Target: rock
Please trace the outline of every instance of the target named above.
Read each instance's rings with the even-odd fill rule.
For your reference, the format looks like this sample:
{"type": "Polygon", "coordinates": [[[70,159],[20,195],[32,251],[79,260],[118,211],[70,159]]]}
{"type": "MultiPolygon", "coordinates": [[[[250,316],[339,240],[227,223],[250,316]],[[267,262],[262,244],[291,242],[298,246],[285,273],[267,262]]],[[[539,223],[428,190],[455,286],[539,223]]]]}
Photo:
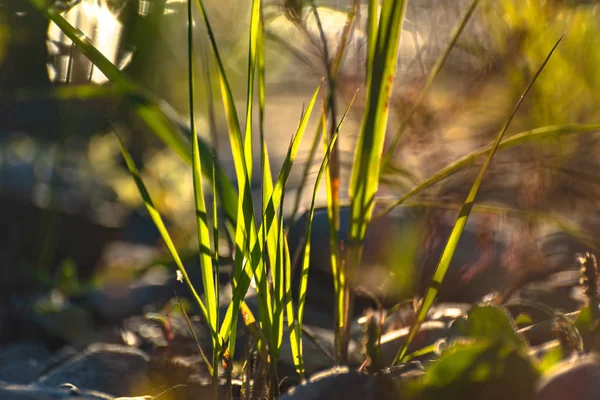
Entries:
{"type": "Polygon", "coordinates": [[[39,383],[46,387],[54,387],[67,383],[89,390],[93,390],[117,396],[125,396],[142,391],[149,385],[147,374],[149,359],[147,354],[139,350],[123,346],[97,343],[89,346],[86,350],[64,363],[52,369],[39,379],[39,383]]]}
{"type": "MultiPolygon", "coordinates": [[[[9,341],[13,333],[12,328],[11,320],[8,307],[0,301],[0,345],[2,345],[9,341]]],[[[2,275],[0,272],[0,279],[2,279],[2,275]]],[[[9,269],[7,268],[0,268],[1,269],[9,269]]]]}
{"type": "MultiPolygon", "coordinates": [[[[415,295],[424,293],[451,230],[453,222],[447,213],[398,206],[393,212],[372,222],[367,229],[363,254],[357,282],[358,289],[364,289],[381,300],[385,306],[392,306],[415,295]]],[[[483,217],[473,215],[469,220],[452,261],[439,295],[439,301],[463,302],[469,303],[502,286],[508,273],[503,269],[501,258],[510,226],[505,226],[487,242],[480,238],[488,227],[483,217]]],[[[317,209],[314,215],[312,231],[309,281],[306,301],[324,309],[333,310],[333,284],[331,276],[327,209],[317,209]]],[[[289,238],[290,251],[293,255],[302,243],[306,228],[307,214],[303,214],[290,229],[289,238]]],[[[340,240],[348,241],[350,214],[349,206],[340,209],[340,240]]],[[[373,301],[363,299],[354,309],[359,313],[366,303],[372,306],[373,301]]]]}
{"type": "Polygon", "coordinates": [[[595,400],[600,398],[600,359],[596,356],[586,356],[584,357],[575,357],[564,361],[557,365],[550,376],[541,381],[535,394],[532,400],[560,400],[564,399],[585,400],[595,400]]]}
{"type": "MultiPolygon", "coordinates": [[[[2,268],[0,274],[0,299],[7,299],[12,296],[35,290],[31,277],[35,271],[21,266],[26,265],[37,265],[40,259],[38,248],[43,244],[33,239],[40,237],[40,221],[47,217],[50,210],[31,203],[30,199],[22,198],[16,199],[0,191],[0,217],[4,223],[0,230],[0,242],[2,249],[0,260],[4,266],[11,268],[2,268]]],[[[96,264],[102,253],[104,247],[108,242],[116,237],[119,229],[114,226],[108,226],[94,221],[84,215],[77,215],[58,209],[55,214],[60,223],[52,235],[57,240],[56,248],[50,263],[53,269],[66,259],[71,259],[77,267],[78,276],[84,279],[90,278],[94,274],[96,264]]],[[[81,187],[75,187],[72,192],[85,192],[81,187]]],[[[81,207],[91,209],[90,205],[81,207]]]]}
{"type": "Polygon", "coordinates": [[[0,381],[13,384],[26,384],[35,381],[44,370],[51,353],[44,345],[38,342],[19,342],[0,348],[0,360],[2,360],[0,367],[0,381]]]}
{"type": "Polygon", "coordinates": [[[11,302],[11,310],[16,323],[16,329],[20,335],[26,336],[40,337],[49,342],[60,345],[67,344],[85,343],[86,338],[92,336],[96,331],[96,326],[91,314],[84,309],[72,303],[56,289],[47,294],[26,296],[14,296],[11,302]]]}
{"type": "Polygon", "coordinates": [[[114,397],[103,393],[93,391],[81,390],[76,387],[71,385],[67,385],[56,388],[51,388],[38,385],[26,385],[8,384],[0,381],[0,398],[4,400],[46,400],[69,399],[75,398],[79,400],[114,400],[114,397]]]}
{"type": "Polygon", "coordinates": [[[376,399],[397,398],[398,393],[394,393],[396,388],[392,381],[380,376],[368,375],[355,370],[351,370],[346,367],[335,367],[335,368],[315,374],[307,381],[289,391],[279,398],[283,400],[325,400],[334,399],[355,400],[376,399]]]}
{"type": "Polygon", "coordinates": [[[121,320],[130,316],[143,313],[149,305],[159,309],[173,296],[172,288],[168,286],[158,285],[143,285],[138,286],[129,285],[125,286],[116,286],[106,287],[93,291],[86,295],[83,304],[97,315],[104,321],[113,322],[121,320]]]}
{"type": "MultiPolygon", "coordinates": [[[[112,283],[93,290],[73,300],[77,304],[92,311],[94,315],[107,322],[119,322],[129,317],[150,312],[159,312],[164,308],[168,301],[173,299],[175,294],[181,299],[189,300],[193,306],[197,309],[195,301],[186,284],[177,281],[176,267],[165,268],[164,266],[155,266],[145,270],[137,279],[126,282],[112,283]]],[[[192,263],[187,265],[188,275],[198,293],[203,291],[200,266],[192,263]]],[[[222,302],[227,305],[230,298],[225,289],[228,285],[221,285],[222,302]]],[[[110,276],[111,271],[107,270],[105,275],[110,276]]],[[[225,276],[220,276],[220,281],[224,280],[225,276]]]]}
{"type": "MultiPolygon", "coordinates": [[[[202,376],[195,374],[190,377],[183,388],[186,394],[181,397],[172,396],[177,399],[181,398],[184,399],[214,399],[214,390],[211,379],[206,374],[202,376]]],[[[242,382],[238,379],[232,379],[232,385],[230,393],[232,394],[233,399],[241,398],[241,390],[242,382]]],[[[228,390],[225,379],[221,379],[219,382],[219,399],[227,399],[228,390]]],[[[182,388],[180,385],[178,389],[182,388]]]]}

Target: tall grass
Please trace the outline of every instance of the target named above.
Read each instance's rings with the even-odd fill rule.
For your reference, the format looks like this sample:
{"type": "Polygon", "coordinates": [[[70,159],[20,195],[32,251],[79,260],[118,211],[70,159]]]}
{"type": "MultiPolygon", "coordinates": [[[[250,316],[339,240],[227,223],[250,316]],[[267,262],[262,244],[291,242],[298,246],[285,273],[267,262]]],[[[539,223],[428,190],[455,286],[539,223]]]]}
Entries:
{"type": "MultiPolygon", "coordinates": [[[[253,0],[250,29],[246,123],[244,137],[239,123],[232,93],[203,2],[198,0],[196,5],[209,32],[210,44],[217,66],[238,184],[237,193],[231,188],[229,179],[216,168],[215,158],[209,146],[199,140],[194,123],[194,91],[193,58],[194,48],[192,26],[193,5],[188,1],[188,37],[190,128],[191,154],[186,140],[170,124],[150,95],[130,81],[96,49],[89,42],[84,34],[69,24],[57,10],[45,8],[43,4],[34,2],[47,18],[57,24],[63,31],[106,76],[125,93],[144,101],[134,103],[134,108],[159,137],[192,165],[198,246],[204,291],[203,299],[193,285],[164,223],[123,141],[117,136],[122,154],[147,208],[182,276],[194,296],[211,334],[213,349],[211,370],[216,383],[218,375],[218,357],[226,353],[228,360],[234,358],[238,314],[241,307],[248,322],[253,319],[243,301],[251,281],[255,280],[257,284],[260,318],[257,325],[261,332],[258,336],[261,352],[269,352],[264,361],[276,362],[281,344],[283,328],[283,310],[290,306],[284,293],[285,277],[291,277],[288,242],[284,239],[281,210],[286,183],[318,95],[318,87],[307,105],[306,110],[292,139],[280,172],[274,185],[271,180],[269,159],[264,137],[261,141],[263,192],[263,210],[260,227],[256,226],[253,201],[250,185],[253,168],[252,148],[253,130],[252,117],[256,68],[259,64],[259,90],[260,126],[264,125],[264,55],[261,0],[253,0]],[[211,244],[204,190],[206,176],[212,180],[213,191],[222,186],[228,189],[221,193],[218,203],[224,210],[234,228],[235,247],[233,282],[233,298],[219,327],[218,309],[219,297],[217,277],[218,237],[217,199],[213,205],[213,240],[211,244]],[[268,281],[268,265],[271,265],[274,281],[268,281]],[[235,212],[227,208],[236,203],[235,212]]],[[[292,344],[295,349],[301,349],[301,338],[297,337],[292,344]]],[[[276,390],[277,380],[273,379],[272,387],[276,390]]]]}
{"type": "MultiPolygon", "coordinates": [[[[340,44],[332,60],[315,3],[311,1],[309,7],[317,22],[324,52],[325,77],[320,122],[311,153],[315,154],[321,137],[324,151],[312,193],[300,266],[297,307],[292,298],[292,263],[284,225],[283,207],[287,181],[319,95],[319,86],[314,92],[291,139],[280,171],[274,181],[264,129],[266,106],[263,4],[261,0],[252,0],[250,9],[245,120],[242,130],[228,77],[203,0],[187,2],[188,82],[190,129],[181,134],[159,108],[158,100],[127,78],[98,51],[81,32],[69,24],[57,10],[46,7],[42,0],[30,0],[50,21],[54,22],[115,86],[119,92],[130,98],[132,107],[159,138],[191,165],[198,248],[204,294],[200,295],[189,279],[187,271],[124,142],[116,135],[124,159],[147,209],[176,265],[193,295],[211,335],[213,353],[209,362],[216,390],[219,377],[219,361],[225,361],[229,369],[235,355],[238,314],[242,314],[247,328],[257,343],[258,353],[267,366],[269,397],[277,396],[279,380],[276,367],[283,341],[286,321],[294,365],[299,375],[305,377],[302,331],[310,265],[312,221],[316,205],[316,196],[324,174],[326,183],[332,269],[335,297],[335,358],[338,363],[347,362],[353,304],[352,287],[356,285],[367,227],[371,221],[380,180],[399,142],[399,137],[444,63],[477,6],[479,0],[473,0],[454,32],[445,51],[436,64],[385,153],[384,144],[399,47],[407,0],[391,0],[369,0],[367,26],[366,103],[358,136],[349,188],[351,216],[349,242],[339,243],[339,193],[340,181],[337,149],[341,128],[354,99],[338,121],[336,113],[335,91],[337,75],[358,6],[357,0],[349,13],[340,44]],[[192,29],[194,9],[198,10],[208,33],[210,52],[215,60],[235,170],[237,189],[219,167],[214,149],[197,136],[195,120],[194,34],[192,29]],[[218,248],[220,221],[233,236],[235,246],[232,283],[233,297],[221,322],[219,315],[218,248]],[[244,301],[252,280],[256,284],[259,314],[257,320],[244,301]],[[261,173],[260,216],[255,215],[255,202],[251,190],[251,181],[261,173]],[[255,168],[253,142],[256,135],[253,118],[256,107],[258,111],[260,171],[255,168]],[[212,214],[213,222],[211,239],[205,190],[209,186],[213,194],[212,214]]],[[[476,209],[474,205],[479,188],[495,153],[505,148],[550,137],[599,131],[600,124],[550,126],[524,132],[504,139],[504,135],[523,101],[559,43],[559,39],[532,78],[493,143],[457,160],[421,182],[400,199],[393,202],[379,217],[419,193],[485,156],[485,161],[463,204],[406,342],[396,355],[395,363],[408,360],[407,349],[436,298],[470,213],[476,209]]],[[[290,1],[287,12],[298,22],[303,9],[300,1],[290,1]]]]}
{"type": "Polygon", "coordinates": [[[470,190],[466,198],[451,232],[446,245],[441,255],[430,284],[416,314],[416,318],[409,332],[407,339],[395,358],[394,363],[401,361],[405,356],[408,348],[420,327],[433,303],[436,298],[457,246],[469,216],[473,208],[479,188],[504,135],[526,96],[541,73],[564,36],[563,34],[558,40],[527,85],[517,103],[498,134],[479,173],[470,190]]]}

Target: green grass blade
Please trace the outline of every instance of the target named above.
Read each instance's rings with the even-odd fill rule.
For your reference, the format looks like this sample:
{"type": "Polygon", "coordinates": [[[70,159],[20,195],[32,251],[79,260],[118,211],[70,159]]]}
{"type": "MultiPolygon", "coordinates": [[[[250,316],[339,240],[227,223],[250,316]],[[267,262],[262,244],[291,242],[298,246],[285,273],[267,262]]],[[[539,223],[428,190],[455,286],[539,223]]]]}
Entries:
{"type": "Polygon", "coordinates": [[[378,14],[378,6],[380,2],[379,0],[369,0],[368,7],[367,34],[368,39],[367,46],[367,60],[365,80],[365,84],[368,85],[371,75],[370,71],[372,71],[374,57],[377,38],[378,14]]]}
{"type": "Polygon", "coordinates": [[[258,42],[262,36],[261,29],[261,13],[262,5],[260,0],[252,0],[250,28],[247,75],[247,100],[246,119],[244,143],[245,158],[248,171],[248,179],[252,180],[253,166],[253,138],[252,131],[253,129],[252,122],[254,91],[254,79],[256,71],[258,46],[258,42]]]}
{"type": "Polygon", "coordinates": [[[206,365],[208,371],[211,376],[213,375],[215,370],[212,365],[218,365],[214,362],[212,364],[208,359],[202,347],[191,322],[185,308],[181,302],[180,298],[176,296],[177,303],[183,315],[186,322],[187,327],[193,338],[197,346],[198,351],[206,365]]]}
{"type": "Polygon", "coordinates": [[[302,350],[301,331],[299,328],[298,321],[295,316],[291,285],[292,277],[292,264],[286,235],[283,236],[284,244],[283,248],[286,265],[285,272],[285,301],[286,317],[288,325],[290,345],[294,367],[301,378],[304,379],[305,375],[304,365],[302,355],[302,350]]]}
{"type": "Polygon", "coordinates": [[[190,280],[185,268],[160,215],[156,209],[139,173],[134,163],[132,158],[121,139],[115,131],[122,155],[126,162],[128,168],[134,180],[150,216],[161,236],[168,250],[182,275],[184,280],[191,292],[200,308],[202,314],[208,324],[208,313],[204,304],[190,280]]]}
{"type": "Polygon", "coordinates": [[[220,87],[227,119],[232,153],[234,160],[235,167],[238,184],[238,190],[240,197],[249,196],[249,176],[244,151],[244,147],[237,112],[234,101],[232,92],[227,77],[222,59],[219,52],[215,37],[210,22],[206,13],[206,9],[202,0],[196,0],[201,15],[205,24],[208,33],[208,37],[217,65],[219,76],[220,87]],[[248,194],[244,193],[246,184],[248,187],[248,194]]]}
{"type": "MultiPolygon", "coordinates": [[[[298,310],[297,319],[294,315],[291,294],[291,265],[289,262],[289,250],[287,247],[287,241],[285,250],[287,255],[286,276],[285,284],[287,317],[290,334],[290,341],[295,368],[302,378],[304,375],[304,371],[302,349],[302,329],[304,310],[308,285],[308,275],[310,263],[310,241],[317,193],[323,176],[326,172],[329,163],[330,155],[334,148],[342,125],[346,118],[354,102],[356,95],[355,95],[347,108],[338,125],[330,142],[327,147],[317,175],[312,194],[304,245],[299,292],[298,310]]],[[[326,131],[322,133],[326,136],[326,131]]]]}
{"type": "MultiPolygon", "coordinates": [[[[274,295],[272,299],[273,303],[273,316],[272,333],[270,347],[273,358],[271,362],[274,368],[278,358],[283,336],[284,290],[285,270],[286,266],[284,248],[283,213],[283,194],[280,206],[280,219],[272,221],[274,225],[267,236],[265,229],[261,230],[261,240],[266,244],[263,248],[263,259],[266,259],[265,254],[268,249],[269,264],[273,270],[274,295]]],[[[268,149],[265,139],[264,130],[265,96],[264,22],[263,15],[261,9],[258,41],[256,53],[257,63],[259,110],[259,122],[261,154],[262,184],[262,211],[263,219],[266,212],[266,208],[273,191],[273,183],[268,149]]]]}
{"type": "Polygon", "coordinates": [[[308,285],[308,275],[310,263],[311,240],[312,224],[315,209],[316,197],[320,183],[329,163],[330,155],[335,145],[339,132],[336,131],[325,152],[324,157],[319,169],[315,183],[309,213],[305,237],[301,271],[301,277],[299,289],[298,312],[298,329],[301,329],[303,320],[306,297],[306,293],[308,285]]]}
{"type": "Polygon", "coordinates": [[[425,296],[419,308],[415,321],[411,327],[406,341],[395,358],[394,363],[401,361],[404,357],[410,344],[425,318],[437,295],[458,244],[459,240],[475,201],[477,193],[494,155],[498,148],[503,136],[527,94],[535,82],[564,36],[563,34],[558,40],[536,72],[525,89],[498,135],[467,197],[461,209],[444,250],[442,253],[431,282],[425,296]]]}
{"type": "MultiPolygon", "coordinates": [[[[344,314],[346,286],[345,285],[345,273],[340,267],[340,257],[338,243],[339,219],[339,197],[335,197],[339,190],[335,190],[329,161],[325,166],[326,170],[326,197],[329,237],[330,259],[334,288],[335,303],[334,312],[334,354],[338,360],[342,352],[340,340],[344,323],[344,314]]],[[[321,119],[320,125],[322,132],[324,155],[329,151],[331,141],[328,140],[327,127],[327,120],[328,108],[331,103],[327,102],[324,97],[323,101],[321,119]]],[[[306,236],[306,241],[309,241],[310,236],[306,236]]],[[[331,151],[335,151],[335,147],[331,147],[331,151]]],[[[310,217],[309,221],[313,218],[311,213],[310,217]]],[[[339,183],[339,179],[335,182],[339,183]]],[[[313,191],[313,198],[315,194],[313,191]]]]}
{"type": "Polygon", "coordinates": [[[106,86],[100,86],[93,84],[79,84],[77,85],[53,86],[47,88],[33,89],[18,89],[10,93],[8,96],[4,93],[0,96],[0,100],[8,100],[18,102],[38,101],[42,99],[50,99],[60,101],[67,101],[71,100],[84,101],[99,98],[120,98],[130,93],[123,88],[116,85],[106,86]]]}
{"type": "MultiPolygon", "coordinates": [[[[310,101],[306,111],[302,118],[285,158],[272,193],[266,206],[262,224],[261,225],[257,237],[262,238],[264,233],[268,236],[276,218],[276,211],[279,207],[285,186],[298,151],[299,146],[307,125],[318,94],[319,89],[317,88],[310,101]]],[[[239,310],[239,305],[246,293],[250,283],[250,275],[239,273],[234,279],[236,283],[236,291],[234,291],[232,301],[228,309],[220,331],[222,337],[227,337],[237,319],[233,317],[234,310],[239,310]]],[[[259,241],[255,240],[251,242],[252,254],[252,259],[260,259],[262,248],[259,241]]]]}
{"type": "MultiPolygon", "coordinates": [[[[326,169],[326,191],[328,222],[330,254],[330,259],[334,288],[335,297],[334,328],[335,336],[334,345],[336,357],[341,356],[341,344],[340,340],[344,324],[344,315],[346,291],[346,276],[345,271],[340,262],[340,251],[338,244],[339,218],[336,218],[336,211],[339,210],[339,204],[335,204],[337,199],[335,195],[334,185],[331,174],[329,172],[330,165],[327,162],[326,169]]],[[[330,103],[324,100],[323,103],[321,124],[323,141],[325,154],[329,151],[329,147],[327,131],[327,107],[330,103]]],[[[339,133],[341,126],[345,120],[356,98],[357,90],[334,132],[335,136],[339,133]]],[[[335,145],[330,151],[335,152],[335,145]]]]}
{"type": "MultiPolygon", "coordinates": [[[[259,50],[264,52],[264,48],[258,49],[259,43],[262,39],[262,21],[261,14],[262,6],[260,0],[252,0],[249,42],[247,80],[247,104],[246,121],[244,143],[244,153],[248,175],[248,180],[252,181],[253,157],[253,126],[252,122],[254,91],[254,81],[258,61],[257,57],[265,58],[263,55],[258,56],[259,50]]],[[[266,333],[270,331],[273,318],[273,314],[270,288],[268,282],[267,266],[263,250],[259,260],[252,260],[251,268],[246,271],[253,271],[256,280],[258,291],[260,324],[266,333]]],[[[261,248],[263,239],[261,236],[259,240],[261,248]]],[[[264,163],[269,163],[267,158],[264,163]]],[[[264,64],[264,59],[260,61],[264,64]]],[[[264,96],[264,87],[262,89],[264,96]]],[[[262,153],[263,156],[268,153],[262,153]]],[[[264,85],[264,79],[262,83],[264,85]]]]}
{"type": "MultiPolygon", "coordinates": [[[[350,36],[355,19],[358,7],[358,0],[354,0],[353,6],[347,15],[346,21],[339,45],[334,58],[331,63],[330,72],[328,76],[330,89],[327,94],[332,100],[335,95],[335,84],[337,80],[337,76],[346,47],[349,41],[350,36]]],[[[291,224],[293,224],[300,208],[300,204],[309,174],[315,158],[322,130],[323,119],[321,120],[315,131],[307,159],[304,165],[291,214],[289,219],[291,224]]],[[[325,115],[329,114],[333,101],[325,101],[325,115]]],[[[314,14],[318,17],[318,12],[314,14]]]]}
{"type": "MultiPolygon", "coordinates": [[[[262,212],[264,213],[267,202],[272,193],[273,185],[268,149],[265,139],[264,129],[266,96],[265,91],[265,68],[264,45],[264,22],[261,12],[260,35],[257,44],[257,68],[259,108],[259,132],[261,148],[262,189],[262,212]]],[[[263,241],[266,239],[263,236],[263,241]]]]}
{"type": "Polygon", "coordinates": [[[406,5],[405,0],[383,0],[376,42],[369,60],[372,66],[367,91],[367,99],[365,112],[357,145],[349,190],[351,200],[352,220],[350,231],[351,241],[361,242],[364,237],[372,211],[375,194],[377,190],[381,156],[389,111],[389,98],[396,69],[398,51],[401,31],[406,5]]]}
{"type": "MultiPolygon", "coordinates": [[[[367,99],[362,123],[356,147],[349,189],[351,216],[348,255],[346,261],[347,279],[349,286],[353,283],[357,274],[362,251],[362,242],[372,215],[375,195],[378,189],[381,159],[389,112],[389,100],[395,75],[402,28],[406,7],[406,0],[383,0],[377,30],[376,40],[369,38],[371,46],[368,51],[367,99]]],[[[346,360],[349,340],[349,329],[348,318],[353,312],[352,295],[346,290],[346,304],[343,317],[344,328],[341,340],[342,359],[346,360]]],[[[369,15],[369,30],[373,31],[375,15],[369,15]]],[[[371,2],[369,12],[375,8],[371,2]]]]}
{"type": "Polygon", "coordinates": [[[293,225],[300,210],[301,202],[302,198],[310,173],[315,158],[322,133],[322,119],[316,128],[314,133],[306,162],[303,163],[303,168],[300,176],[300,180],[294,200],[294,204],[292,208],[292,212],[289,219],[291,225],[293,225]]]}
{"type": "Polygon", "coordinates": [[[419,357],[439,351],[439,343],[434,343],[432,344],[424,347],[420,349],[415,351],[407,356],[406,358],[406,362],[407,362],[415,358],[419,357]]]}
{"type": "Polygon", "coordinates": [[[437,59],[436,63],[428,75],[425,84],[420,90],[416,99],[411,105],[409,109],[405,114],[400,125],[395,134],[389,147],[385,152],[382,159],[380,174],[384,174],[398,146],[402,134],[406,128],[410,119],[421,104],[429,88],[441,70],[451,51],[454,47],[458,39],[470,19],[480,0],[473,0],[462,19],[457,26],[443,54],[437,59]]]}
{"type": "Polygon", "coordinates": [[[277,255],[273,270],[273,283],[274,287],[273,294],[273,322],[271,336],[271,346],[272,362],[276,362],[279,356],[283,335],[283,316],[285,309],[285,304],[284,300],[285,294],[285,282],[286,268],[290,268],[286,263],[284,247],[284,241],[285,233],[283,227],[283,209],[284,199],[282,199],[279,216],[277,238],[277,255]]]}
{"type": "Polygon", "coordinates": [[[208,18],[204,4],[202,0],[195,0],[206,27],[211,48],[216,61],[222,98],[227,119],[231,147],[238,185],[238,197],[237,216],[235,234],[235,250],[233,283],[234,299],[231,304],[221,327],[221,337],[229,339],[229,351],[232,358],[235,346],[237,323],[237,318],[233,318],[233,313],[237,314],[247,290],[252,275],[256,275],[257,282],[261,282],[261,276],[262,270],[260,253],[253,259],[250,251],[252,244],[257,242],[256,222],[254,216],[254,210],[245,149],[233,96],[210,22],[208,18]]]}
{"type": "MultiPolygon", "coordinates": [[[[576,134],[591,133],[597,133],[600,129],[600,124],[566,124],[543,127],[518,133],[502,140],[498,147],[498,151],[514,147],[526,143],[576,134]]],[[[488,154],[495,144],[491,143],[458,159],[437,172],[429,178],[423,181],[396,201],[389,205],[380,213],[373,218],[379,218],[389,213],[396,207],[404,203],[407,199],[420,193],[428,188],[452,175],[457,172],[471,165],[478,159],[488,154]]]]}
{"type": "MultiPolygon", "coordinates": [[[[204,287],[209,329],[214,334],[213,338],[213,349],[218,347],[217,326],[218,303],[215,288],[213,265],[211,255],[211,243],[209,231],[207,213],[203,188],[202,170],[199,152],[198,137],[195,126],[194,99],[195,90],[194,65],[193,31],[192,0],[187,0],[188,34],[188,65],[189,107],[192,148],[193,185],[197,230],[197,238],[199,250],[199,259],[202,272],[202,281],[204,287]]],[[[212,368],[219,368],[216,364],[212,368]]],[[[216,253],[219,248],[215,248],[216,253]]]]}
{"type": "Polygon", "coordinates": [[[308,283],[308,276],[310,261],[310,242],[312,227],[312,222],[315,208],[316,196],[323,175],[329,162],[329,157],[339,133],[336,132],[328,146],[318,172],[313,192],[309,214],[304,246],[300,285],[299,290],[298,313],[296,318],[294,315],[294,311],[291,293],[291,263],[286,240],[285,250],[287,266],[285,283],[287,319],[288,323],[290,343],[291,347],[294,365],[298,374],[303,378],[305,373],[304,368],[302,338],[302,323],[308,283]]]}
{"type": "MultiPolygon", "coordinates": [[[[535,222],[540,222],[549,223],[559,228],[564,232],[575,238],[588,247],[595,251],[599,250],[598,246],[594,243],[592,235],[585,232],[575,225],[567,221],[548,213],[528,210],[524,210],[501,205],[485,204],[475,204],[470,213],[478,213],[491,214],[506,217],[513,217],[519,220],[529,220],[535,222]]],[[[430,201],[423,200],[423,201],[408,202],[404,203],[404,207],[427,208],[433,208],[460,211],[462,205],[457,203],[430,201]]]]}
{"type": "MultiPolygon", "coordinates": [[[[156,99],[128,78],[97,49],[93,46],[83,32],[72,26],[57,10],[45,7],[45,2],[38,0],[30,0],[48,20],[55,23],[61,30],[88,59],[117,87],[119,91],[125,93],[130,99],[137,114],[160,139],[191,165],[192,161],[189,141],[182,136],[177,126],[167,117],[156,99]]],[[[220,199],[225,211],[225,215],[230,224],[235,226],[237,216],[236,195],[230,180],[220,168],[216,174],[219,180],[220,192],[220,199]]],[[[200,151],[200,157],[203,164],[203,171],[210,177],[213,166],[210,160],[212,156],[212,150],[207,144],[199,141],[200,151]]]]}
{"type": "MultiPolygon", "coordinates": [[[[220,305],[220,293],[219,270],[219,218],[217,196],[218,196],[216,178],[214,174],[216,169],[216,151],[213,156],[213,165],[215,165],[213,169],[212,189],[213,199],[212,216],[213,214],[213,241],[214,255],[213,259],[214,289],[217,307],[220,305]]],[[[214,388],[213,397],[218,398],[219,379],[218,368],[219,359],[222,347],[221,338],[219,337],[213,350],[213,355],[212,362],[214,366],[213,381],[214,388]]],[[[220,323],[220,317],[219,310],[217,310],[216,317],[216,326],[219,327],[220,323]]]]}
{"type": "MultiPolygon", "coordinates": [[[[271,172],[271,165],[269,157],[268,147],[266,142],[264,129],[266,96],[265,91],[265,64],[264,31],[264,22],[262,6],[259,6],[257,20],[252,22],[257,24],[256,53],[256,61],[258,92],[259,108],[259,128],[261,163],[262,182],[261,189],[261,211],[264,219],[265,208],[272,193],[273,189],[273,180],[271,172]]],[[[262,244],[264,243],[261,257],[266,268],[267,254],[270,267],[275,266],[278,251],[277,238],[277,233],[279,229],[276,224],[274,231],[270,234],[262,230],[260,238],[262,244]]],[[[271,299],[267,290],[266,302],[271,306],[271,299]]],[[[264,275],[265,286],[268,286],[266,271],[264,275]]],[[[277,301],[273,299],[273,307],[277,306],[277,301]]],[[[267,311],[272,313],[271,308],[267,311]]],[[[273,223],[277,224],[276,219],[273,223]]]]}

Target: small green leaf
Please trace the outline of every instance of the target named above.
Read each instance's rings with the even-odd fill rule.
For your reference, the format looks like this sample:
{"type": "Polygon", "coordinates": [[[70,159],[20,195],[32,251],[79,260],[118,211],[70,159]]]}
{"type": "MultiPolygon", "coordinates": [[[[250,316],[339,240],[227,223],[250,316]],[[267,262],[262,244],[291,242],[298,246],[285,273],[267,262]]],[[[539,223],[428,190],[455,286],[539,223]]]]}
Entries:
{"type": "Polygon", "coordinates": [[[549,371],[564,359],[564,352],[562,346],[557,345],[545,353],[543,357],[538,365],[538,369],[543,373],[545,373],[549,371]]]}
{"type": "Polygon", "coordinates": [[[515,319],[515,323],[518,327],[522,327],[532,325],[533,323],[531,316],[525,313],[520,313],[515,319]]]}

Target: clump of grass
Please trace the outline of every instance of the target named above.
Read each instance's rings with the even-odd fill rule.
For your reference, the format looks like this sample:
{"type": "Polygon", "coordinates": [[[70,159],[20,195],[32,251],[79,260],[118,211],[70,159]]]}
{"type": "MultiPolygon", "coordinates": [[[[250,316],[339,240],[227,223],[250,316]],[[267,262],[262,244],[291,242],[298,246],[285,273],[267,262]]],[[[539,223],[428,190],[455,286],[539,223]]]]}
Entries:
{"type": "MultiPolygon", "coordinates": [[[[353,288],[357,281],[367,227],[371,221],[380,181],[399,142],[400,135],[438,73],[478,4],[478,0],[473,0],[414,104],[407,113],[388,150],[384,154],[384,144],[402,29],[407,2],[403,0],[382,0],[380,10],[377,1],[369,1],[367,30],[368,40],[365,83],[366,102],[355,152],[349,189],[351,216],[349,241],[339,244],[340,177],[337,144],[342,126],[354,99],[338,121],[335,94],[337,74],[358,6],[357,0],[349,13],[340,44],[332,59],[315,2],[308,4],[319,27],[325,72],[320,124],[310,153],[315,155],[319,137],[323,138],[323,156],[312,192],[301,262],[297,308],[292,301],[292,264],[284,224],[283,206],[287,182],[310,117],[318,98],[319,86],[315,90],[292,137],[280,172],[274,181],[264,131],[266,97],[265,93],[264,22],[262,0],[252,0],[250,13],[245,121],[242,129],[228,78],[203,1],[195,1],[208,33],[210,50],[215,60],[235,169],[237,189],[219,167],[214,149],[199,139],[195,124],[194,38],[192,32],[194,3],[187,1],[190,129],[184,137],[161,111],[153,97],[128,79],[93,47],[80,31],[68,24],[57,9],[47,8],[42,0],[31,0],[47,18],[57,24],[73,42],[113,83],[131,102],[133,108],[161,139],[191,165],[198,250],[204,293],[201,297],[191,282],[181,258],[125,144],[116,132],[120,149],[145,205],[181,275],[194,297],[211,335],[212,357],[205,356],[216,391],[219,379],[219,363],[224,362],[230,382],[237,337],[237,316],[241,313],[246,329],[256,348],[253,397],[278,396],[279,377],[276,368],[287,322],[294,365],[298,374],[304,379],[303,327],[311,249],[310,240],[317,192],[324,174],[326,182],[332,270],[335,296],[335,363],[347,363],[353,305],[353,288]],[[233,297],[222,321],[219,316],[218,245],[220,223],[225,225],[234,242],[233,297]],[[258,169],[253,165],[254,111],[258,106],[261,163],[258,169]],[[256,217],[250,182],[259,172],[262,184],[260,216],[256,217]],[[257,284],[258,318],[252,314],[244,299],[252,281],[257,284]],[[208,209],[205,198],[206,178],[209,182],[214,200],[211,211],[213,223],[211,239],[208,209]]],[[[531,79],[493,142],[447,166],[420,183],[385,210],[385,214],[411,197],[487,156],[459,212],[426,294],[420,303],[407,339],[395,358],[395,363],[409,361],[408,349],[437,296],[469,216],[476,208],[475,202],[482,182],[496,152],[505,148],[550,137],[598,131],[599,124],[548,126],[503,138],[523,101],[560,42],[561,37],[547,55],[531,79]]],[[[369,324],[367,346],[372,373],[382,368],[379,351],[380,327],[373,321],[369,324]]],[[[592,255],[584,260],[584,281],[589,299],[597,299],[597,267],[592,255]]],[[[286,1],[283,7],[289,19],[300,26],[305,10],[302,1],[286,1]]]]}

